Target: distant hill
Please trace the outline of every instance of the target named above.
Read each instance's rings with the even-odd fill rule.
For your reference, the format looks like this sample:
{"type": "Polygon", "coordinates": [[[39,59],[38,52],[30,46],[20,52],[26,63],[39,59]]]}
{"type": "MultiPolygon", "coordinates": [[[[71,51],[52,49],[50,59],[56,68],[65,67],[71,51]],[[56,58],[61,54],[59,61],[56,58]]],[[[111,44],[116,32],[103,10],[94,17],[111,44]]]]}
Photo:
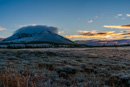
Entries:
{"type": "Polygon", "coordinates": [[[70,40],[59,35],[58,34],[58,30],[56,29],[58,28],[45,26],[39,25],[35,26],[29,26],[21,28],[16,31],[15,31],[13,35],[7,38],[2,41],[3,43],[6,42],[4,43],[8,43],[12,42],[15,43],[24,42],[22,43],[26,42],[24,43],[31,42],[50,42],[66,44],[73,44],[75,43],[70,40]]]}
{"type": "Polygon", "coordinates": [[[78,44],[83,44],[93,46],[99,46],[108,45],[106,46],[111,45],[123,45],[130,44],[130,39],[123,39],[119,40],[81,40],[73,41],[78,44]]]}

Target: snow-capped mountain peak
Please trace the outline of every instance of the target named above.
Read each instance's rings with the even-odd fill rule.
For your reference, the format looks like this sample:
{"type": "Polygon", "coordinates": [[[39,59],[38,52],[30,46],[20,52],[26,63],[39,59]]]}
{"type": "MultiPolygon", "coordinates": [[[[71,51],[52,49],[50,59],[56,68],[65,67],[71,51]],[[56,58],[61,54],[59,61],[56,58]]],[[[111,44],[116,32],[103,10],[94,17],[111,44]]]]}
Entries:
{"type": "Polygon", "coordinates": [[[70,40],[59,35],[58,34],[58,29],[55,27],[51,27],[39,25],[35,26],[29,26],[21,28],[16,31],[15,32],[12,36],[9,37],[2,41],[5,42],[50,42],[61,43],[67,44],[71,44],[75,43],[70,40]]]}

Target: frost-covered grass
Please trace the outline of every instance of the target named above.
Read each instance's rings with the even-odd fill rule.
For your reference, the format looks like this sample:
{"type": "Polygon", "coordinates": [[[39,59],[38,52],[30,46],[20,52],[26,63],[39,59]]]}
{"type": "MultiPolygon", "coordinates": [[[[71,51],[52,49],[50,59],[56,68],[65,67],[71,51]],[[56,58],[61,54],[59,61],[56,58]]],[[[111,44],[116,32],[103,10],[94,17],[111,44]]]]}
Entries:
{"type": "Polygon", "coordinates": [[[31,49],[0,49],[0,84],[4,87],[129,87],[130,85],[130,49],[128,48],[123,47],[119,48],[57,48],[31,49]]]}

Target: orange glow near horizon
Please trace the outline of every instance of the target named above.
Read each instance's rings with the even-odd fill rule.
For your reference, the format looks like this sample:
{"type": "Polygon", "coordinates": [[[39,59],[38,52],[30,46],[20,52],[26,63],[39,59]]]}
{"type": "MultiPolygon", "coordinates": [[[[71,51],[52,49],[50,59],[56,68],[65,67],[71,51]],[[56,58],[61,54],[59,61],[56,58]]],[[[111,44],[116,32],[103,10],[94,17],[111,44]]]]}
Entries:
{"type": "Polygon", "coordinates": [[[116,26],[114,25],[115,26],[111,25],[104,25],[105,28],[109,28],[114,29],[112,28],[121,29],[130,29],[130,25],[123,25],[119,26],[121,25],[116,26]]]}
{"type": "MultiPolygon", "coordinates": [[[[73,38],[99,39],[99,40],[115,40],[115,39],[124,39],[125,38],[126,39],[127,38],[127,39],[130,38],[130,34],[129,34],[129,31],[120,31],[120,33],[115,33],[115,31],[108,31],[108,32],[98,32],[99,33],[95,32],[93,33],[93,31],[80,31],[81,34],[80,35],[66,35],[66,38],[73,39],[73,38]],[[82,33],[85,32],[85,33],[82,33]],[[87,33],[86,33],[87,32],[87,33]]],[[[78,31],[79,32],[79,31],[78,31]]]]}

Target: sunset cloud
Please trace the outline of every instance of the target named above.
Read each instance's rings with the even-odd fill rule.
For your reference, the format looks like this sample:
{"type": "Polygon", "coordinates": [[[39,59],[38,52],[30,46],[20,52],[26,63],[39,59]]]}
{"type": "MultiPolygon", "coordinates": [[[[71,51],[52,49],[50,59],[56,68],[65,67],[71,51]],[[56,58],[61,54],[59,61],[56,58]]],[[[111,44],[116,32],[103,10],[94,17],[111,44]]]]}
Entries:
{"type": "Polygon", "coordinates": [[[107,31],[107,32],[93,32],[93,31],[82,31],[80,30],[78,31],[80,33],[80,35],[68,35],[66,36],[67,38],[87,38],[87,39],[100,39],[100,40],[106,40],[106,39],[124,39],[124,38],[130,38],[130,33],[129,33],[129,30],[126,31],[121,31],[120,33],[115,33],[115,31],[107,31]],[[80,32],[79,31],[80,31],[80,32]]]}
{"type": "Polygon", "coordinates": [[[96,30],[88,31],[79,30],[76,32],[81,33],[96,33],[96,30]]]}
{"type": "Polygon", "coordinates": [[[130,33],[130,30],[126,30],[124,31],[120,31],[123,33],[130,33]]]}
{"type": "Polygon", "coordinates": [[[0,26],[0,31],[7,30],[7,29],[0,26]]]}
{"type": "Polygon", "coordinates": [[[114,25],[104,25],[105,28],[109,28],[114,29],[112,28],[121,29],[130,29],[130,24],[126,25],[116,25],[118,26],[114,25]]]}
{"type": "Polygon", "coordinates": [[[110,34],[112,34],[116,31],[109,31],[107,32],[99,32],[93,33],[91,32],[87,33],[83,33],[80,35],[91,36],[89,37],[93,36],[98,37],[106,36],[110,34]]]}
{"type": "Polygon", "coordinates": [[[130,17],[130,14],[126,14],[127,17],[130,17]]]}

